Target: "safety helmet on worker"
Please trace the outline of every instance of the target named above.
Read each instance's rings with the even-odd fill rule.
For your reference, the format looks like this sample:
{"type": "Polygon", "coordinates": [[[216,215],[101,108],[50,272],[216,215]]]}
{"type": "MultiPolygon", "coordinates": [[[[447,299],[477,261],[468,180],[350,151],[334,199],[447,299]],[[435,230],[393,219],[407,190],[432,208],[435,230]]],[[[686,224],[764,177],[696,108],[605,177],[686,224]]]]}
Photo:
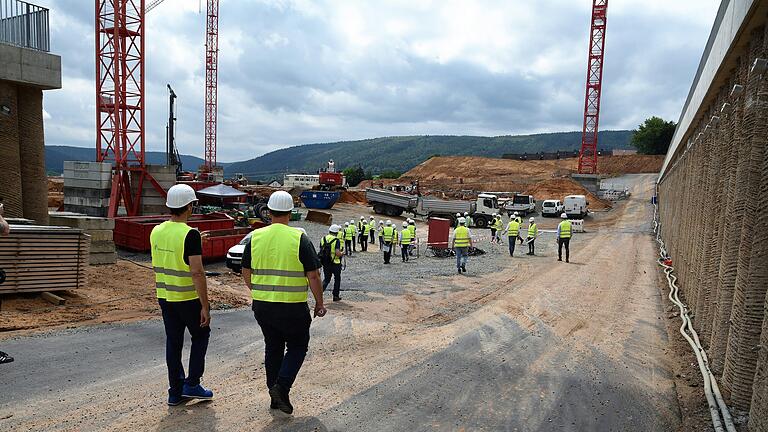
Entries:
{"type": "Polygon", "coordinates": [[[462,216],[461,213],[456,213],[456,217],[458,218],[462,216]]]}
{"type": "Polygon", "coordinates": [[[370,220],[374,220],[376,218],[374,216],[370,216],[370,220]]]}
{"type": "Polygon", "coordinates": [[[406,221],[404,221],[402,225],[404,227],[408,227],[408,222],[406,221]]]}
{"type": "Polygon", "coordinates": [[[562,213],[561,216],[561,218],[565,219],[567,218],[567,214],[566,213],[562,213]]]}
{"type": "Polygon", "coordinates": [[[529,222],[532,222],[530,223],[534,222],[534,217],[530,217],[529,222]]]}
{"type": "Polygon", "coordinates": [[[349,226],[349,222],[345,222],[344,224],[347,228],[349,226]]]}
{"type": "Polygon", "coordinates": [[[379,220],[378,224],[381,225],[385,224],[384,223],[384,221],[383,220],[379,220]]]}
{"type": "Polygon", "coordinates": [[[496,217],[498,216],[498,213],[492,213],[494,214],[491,216],[496,217]]]}
{"type": "Polygon", "coordinates": [[[272,193],[268,201],[267,206],[269,210],[280,212],[289,212],[294,209],[294,205],[292,196],[288,192],[284,191],[277,191],[272,193]]]}
{"type": "Polygon", "coordinates": [[[387,226],[391,226],[392,224],[391,220],[386,220],[386,224],[387,226]]]}
{"type": "Polygon", "coordinates": [[[463,217],[459,217],[458,219],[458,223],[462,225],[466,224],[466,219],[463,217]]]}
{"type": "Polygon", "coordinates": [[[413,219],[409,219],[408,222],[408,224],[413,225],[415,225],[415,221],[413,219]]]}
{"type": "Polygon", "coordinates": [[[355,224],[355,223],[354,219],[351,219],[350,222],[350,224],[355,224]]]}
{"type": "Polygon", "coordinates": [[[465,217],[469,215],[469,213],[468,212],[464,212],[464,215],[465,217]]]}
{"type": "Polygon", "coordinates": [[[184,207],[193,202],[197,201],[197,198],[194,189],[190,186],[186,184],[177,184],[170,188],[167,193],[166,206],[172,209],[179,209],[184,207]]]}
{"type": "Polygon", "coordinates": [[[335,224],[332,224],[329,228],[329,232],[332,233],[338,233],[340,230],[340,226],[335,224]]]}
{"type": "Polygon", "coordinates": [[[360,220],[364,220],[366,218],[364,216],[360,216],[360,220]]]}
{"type": "Polygon", "coordinates": [[[517,217],[518,215],[517,211],[516,213],[515,211],[513,214],[514,217],[517,217]]]}

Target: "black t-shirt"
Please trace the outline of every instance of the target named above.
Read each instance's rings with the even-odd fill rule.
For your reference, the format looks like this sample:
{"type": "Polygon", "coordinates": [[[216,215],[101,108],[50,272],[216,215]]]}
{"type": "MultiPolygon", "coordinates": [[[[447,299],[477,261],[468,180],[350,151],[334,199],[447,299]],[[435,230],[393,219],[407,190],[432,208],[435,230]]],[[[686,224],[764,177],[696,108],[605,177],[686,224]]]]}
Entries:
{"type": "MultiPolygon", "coordinates": [[[[303,266],[305,272],[313,271],[322,267],[321,263],[314,246],[306,234],[302,234],[301,236],[299,248],[299,259],[303,266]]],[[[242,268],[251,268],[251,240],[249,239],[245,246],[241,261],[242,268]]]]}
{"type": "Polygon", "coordinates": [[[191,229],[187,234],[185,238],[183,259],[186,264],[189,265],[189,257],[192,256],[202,255],[202,246],[201,235],[197,229],[191,229]]]}

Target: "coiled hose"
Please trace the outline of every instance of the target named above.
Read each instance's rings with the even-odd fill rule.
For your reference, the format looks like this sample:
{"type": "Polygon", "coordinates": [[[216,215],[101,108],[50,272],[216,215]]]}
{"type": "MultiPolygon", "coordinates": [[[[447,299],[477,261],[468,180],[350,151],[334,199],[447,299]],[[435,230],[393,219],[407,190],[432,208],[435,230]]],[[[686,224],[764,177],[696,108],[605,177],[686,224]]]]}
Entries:
{"type": "Polygon", "coordinates": [[[718,387],[715,377],[709,367],[708,359],[705,351],[701,345],[698,335],[692,325],[686,305],[679,298],[679,290],[676,284],[677,277],[673,274],[674,268],[668,255],[660,233],[661,224],[658,219],[658,204],[654,204],[654,216],[653,216],[655,239],[659,246],[659,252],[660,258],[656,261],[663,269],[669,285],[669,292],[668,297],[679,309],[682,322],[679,331],[688,342],[697,358],[698,365],[703,378],[704,390],[712,420],[713,427],[716,432],[736,432],[731,415],[718,387]]]}

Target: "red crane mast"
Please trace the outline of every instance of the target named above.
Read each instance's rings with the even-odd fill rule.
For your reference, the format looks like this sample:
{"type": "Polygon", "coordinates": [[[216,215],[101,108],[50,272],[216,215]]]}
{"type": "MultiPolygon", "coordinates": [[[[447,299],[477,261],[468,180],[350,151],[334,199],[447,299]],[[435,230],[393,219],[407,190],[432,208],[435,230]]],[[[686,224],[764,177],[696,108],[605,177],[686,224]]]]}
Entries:
{"type": "Polygon", "coordinates": [[[128,215],[135,215],[139,213],[142,189],[145,180],[149,180],[160,193],[165,196],[163,189],[145,169],[145,139],[144,126],[145,122],[144,71],[144,23],[145,7],[144,0],[96,0],[95,20],[96,76],[96,161],[101,162],[113,162],[112,184],[108,217],[115,217],[122,202],[128,215]]]}
{"type": "Polygon", "coordinates": [[[211,172],[216,166],[217,140],[217,82],[218,60],[218,34],[219,0],[207,0],[206,41],[206,78],[205,101],[205,160],[204,171],[211,172]]]}
{"type": "Polygon", "coordinates": [[[608,0],[593,0],[588,62],[582,140],[579,157],[578,170],[579,174],[597,174],[598,170],[598,132],[600,108],[606,25],[608,0]]]}

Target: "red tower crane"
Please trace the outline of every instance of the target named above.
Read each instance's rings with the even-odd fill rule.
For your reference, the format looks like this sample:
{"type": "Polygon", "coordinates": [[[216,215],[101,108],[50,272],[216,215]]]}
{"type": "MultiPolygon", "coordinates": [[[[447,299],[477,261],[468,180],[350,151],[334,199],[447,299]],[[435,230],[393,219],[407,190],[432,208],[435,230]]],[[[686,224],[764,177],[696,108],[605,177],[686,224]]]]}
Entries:
{"type": "Polygon", "coordinates": [[[207,0],[206,39],[206,80],[205,103],[205,160],[204,171],[211,172],[216,166],[217,140],[217,82],[218,60],[218,34],[219,0],[207,0]]]}
{"type": "Polygon", "coordinates": [[[144,36],[145,28],[144,23],[145,7],[144,0],[96,0],[95,18],[96,22],[96,145],[98,162],[113,161],[112,184],[108,217],[115,217],[122,202],[128,215],[135,215],[139,212],[143,183],[148,180],[165,197],[165,191],[146,170],[145,157],[144,36]]]}
{"type": "Polygon", "coordinates": [[[597,150],[598,142],[598,132],[600,108],[606,25],[608,0],[593,0],[588,62],[582,140],[579,157],[578,170],[579,174],[598,174],[598,154],[597,150]]]}

